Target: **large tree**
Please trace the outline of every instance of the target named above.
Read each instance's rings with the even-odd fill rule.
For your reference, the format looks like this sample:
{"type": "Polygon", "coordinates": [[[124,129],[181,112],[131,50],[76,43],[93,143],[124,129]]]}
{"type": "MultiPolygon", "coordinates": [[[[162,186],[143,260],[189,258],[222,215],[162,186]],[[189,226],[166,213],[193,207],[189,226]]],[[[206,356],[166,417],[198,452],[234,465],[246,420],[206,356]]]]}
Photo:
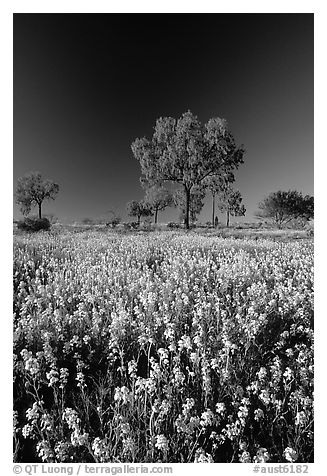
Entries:
{"type": "Polygon", "coordinates": [[[43,179],[39,172],[32,172],[18,179],[15,197],[16,197],[16,201],[20,206],[21,211],[24,215],[28,215],[33,207],[38,206],[38,215],[40,219],[42,218],[41,207],[44,200],[54,199],[58,193],[59,189],[59,185],[50,180],[43,179]]]}
{"type": "Polygon", "coordinates": [[[226,212],[226,226],[228,227],[230,223],[230,216],[244,216],[246,211],[244,204],[242,204],[242,197],[240,191],[233,189],[229,184],[220,192],[219,197],[219,207],[221,211],[226,212]]]}
{"type": "Polygon", "coordinates": [[[292,220],[302,218],[308,220],[314,217],[314,197],[307,195],[303,197],[302,193],[295,190],[290,190],[288,191],[279,191],[269,194],[258,206],[259,210],[256,214],[257,218],[271,220],[279,228],[285,225],[292,220]]]}
{"type": "Polygon", "coordinates": [[[151,216],[153,215],[153,211],[150,205],[151,204],[149,204],[142,200],[140,201],[136,201],[134,200],[127,203],[127,211],[129,216],[133,217],[137,217],[138,221],[138,226],[140,223],[140,218],[143,216],[151,216]]]}
{"type": "Polygon", "coordinates": [[[215,118],[211,119],[203,126],[194,114],[189,111],[177,119],[170,117],[161,117],[156,122],[152,139],[142,138],[136,139],[131,146],[134,156],[140,163],[143,176],[150,184],[161,184],[165,182],[174,182],[182,185],[185,196],[185,226],[189,229],[190,201],[191,192],[193,188],[200,185],[208,177],[214,175],[225,175],[237,168],[243,161],[244,147],[237,147],[225,119],[215,118]]]}
{"type": "Polygon", "coordinates": [[[145,198],[145,202],[150,205],[154,213],[154,221],[157,225],[158,212],[163,210],[169,206],[173,205],[172,193],[164,187],[156,185],[154,185],[146,190],[145,198]]]}

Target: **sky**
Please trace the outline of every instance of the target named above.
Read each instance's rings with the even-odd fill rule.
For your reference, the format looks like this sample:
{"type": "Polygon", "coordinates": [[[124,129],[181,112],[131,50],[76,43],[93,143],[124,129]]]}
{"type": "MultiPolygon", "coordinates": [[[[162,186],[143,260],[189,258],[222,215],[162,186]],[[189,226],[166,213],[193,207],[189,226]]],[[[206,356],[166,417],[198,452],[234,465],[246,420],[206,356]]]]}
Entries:
{"type": "MultiPolygon", "coordinates": [[[[54,214],[63,223],[78,221],[84,218],[103,218],[112,210],[127,221],[126,202],[143,199],[144,193],[139,181],[141,169],[131,150],[131,143],[138,137],[151,137],[156,119],[162,116],[179,117],[189,109],[204,123],[214,116],[226,118],[237,143],[246,149],[244,163],[236,173],[235,187],[240,190],[247,212],[243,220],[252,222],[259,202],[272,191],[294,189],[313,196],[314,153],[313,149],[314,105],[314,75],[313,14],[26,14],[16,13],[14,17],[13,69],[14,81],[14,138],[13,181],[15,189],[18,178],[31,171],[39,171],[43,176],[58,183],[61,188],[56,200],[44,203],[43,212],[54,214]]],[[[171,208],[159,214],[159,222],[177,220],[178,210],[171,208]]],[[[211,200],[209,195],[199,218],[203,222],[211,220],[211,200]]],[[[14,218],[22,217],[19,208],[14,202],[14,218]]]]}

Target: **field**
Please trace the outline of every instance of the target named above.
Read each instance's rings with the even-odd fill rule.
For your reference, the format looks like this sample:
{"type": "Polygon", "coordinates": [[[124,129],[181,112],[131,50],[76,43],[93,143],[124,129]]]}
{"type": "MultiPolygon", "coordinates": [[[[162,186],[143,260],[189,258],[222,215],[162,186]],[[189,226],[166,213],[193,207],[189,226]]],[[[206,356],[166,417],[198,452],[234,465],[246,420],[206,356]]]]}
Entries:
{"type": "Polygon", "coordinates": [[[235,239],[178,231],[118,234],[113,231],[90,231],[19,234],[14,239],[14,426],[15,460],[21,462],[298,462],[313,462],[313,239],[281,240],[260,237],[235,239]]]}

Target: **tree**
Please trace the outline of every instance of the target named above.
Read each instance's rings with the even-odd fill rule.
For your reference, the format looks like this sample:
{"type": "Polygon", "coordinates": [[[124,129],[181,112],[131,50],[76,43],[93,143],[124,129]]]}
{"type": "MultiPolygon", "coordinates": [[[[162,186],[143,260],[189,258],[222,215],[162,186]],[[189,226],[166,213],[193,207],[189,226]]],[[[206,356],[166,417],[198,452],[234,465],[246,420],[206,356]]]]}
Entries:
{"type": "Polygon", "coordinates": [[[115,211],[111,210],[109,210],[105,213],[109,214],[109,218],[105,220],[106,226],[111,226],[109,227],[115,228],[121,221],[121,217],[116,214],[115,211]]]}
{"type": "Polygon", "coordinates": [[[215,217],[215,199],[217,195],[221,193],[223,189],[227,187],[230,182],[231,184],[234,180],[234,174],[230,173],[224,176],[222,175],[219,176],[217,175],[210,176],[205,179],[204,184],[209,190],[212,196],[212,226],[217,228],[218,224],[218,217],[215,217]]]}
{"type": "Polygon", "coordinates": [[[308,220],[314,217],[314,197],[307,195],[303,197],[302,193],[295,190],[291,190],[287,191],[279,191],[269,194],[258,206],[259,210],[256,214],[257,217],[261,219],[267,219],[273,221],[279,229],[281,228],[289,222],[296,219],[301,218],[308,220]]]}
{"type": "MultiPolygon", "coordinates": [[[[203,200],[205,196],[205,188],[200,186],[193,188],[190,195],[189,210],[190,218],[189,216],[191,222],[195,222],[197,216],[201,211],[204,204],[203,200]]],[[[173,199],[175,206],[180,209],[180,219],[185,222],[186,208],[186,200],[185,194],[181,188],[174,193],[173,199]]]]}
{"type": "Polygon", "coordinates": [[[20,206],[21,211],[24,215],[28,215],[33,207],[38,206],[38,216],[40,220],[42,218],[41,209],[43,201],[50,199],[54,200],[59,190],[59,185],[49,180],[44,180],[39,172],[32,172],[18,179],[15,197],[16,197],[16,201],[20,206]]]}
{"type": "Polygon", "coordinates": [[[147,203],[150,205],[154,213],[155,219],[155,225],[157,222],[158,212],[163,210],[174,203],[173,202],[172,194],[168,190],[161,186],[154,185],[146,190],[145,201],[147,203]]]}
{"type": "Polygon", "coordinates": [[[191,192],[193,188],[200,185],[208,177],[214,175],[225,175],[238,167],[243,162],[244,148],[236,146],[234,138],[228,128],[227,120],[219,118],[212,118],[203,126],[194,114],[188,111],[177,120],[171,117],[162,117],[157,120],[151,140],[144,138],[137,138],[131,146],[134,157],[139,161],[144,179],[151,184],[161,184],[165,182],[174,182],[182,185],[185,196],[185,226],[189,229],[190,201],[191,192]]]}
{"type": "Polygon", "coordinates": [[[144,201],[133,201],[127,203],[127,207],[128,215],[133,217],[137,217],[138,221],[138,226],[140,223],[140,218],[143,216],[151,216],[154,214],[150,205],[144,201]]]}
{"type": "Polygon", "coordinates": [[[219,197],[219,207],[221,211],[226,212],[226,226],[229,227],[230,221],[230,216],[244,216],[246,211],[245,207],[242,203],[242,197],[240,191],[232,189],[231,185],[228,185],[220,192],[219,197]]]}

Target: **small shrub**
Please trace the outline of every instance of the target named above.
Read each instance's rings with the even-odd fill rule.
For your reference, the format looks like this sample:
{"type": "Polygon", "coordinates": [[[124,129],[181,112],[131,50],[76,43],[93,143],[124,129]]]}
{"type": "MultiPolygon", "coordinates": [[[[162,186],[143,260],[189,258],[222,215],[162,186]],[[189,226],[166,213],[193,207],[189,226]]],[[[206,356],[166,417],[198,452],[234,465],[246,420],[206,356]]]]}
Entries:
{"type": "Polygon", "coordinates": [[[107,222],[106,221],[106,225],[107,227],[116,228],[116,227],[119,223],[120,225],[121,219],[120,217],[115,217],[113,218],[107,222]]]}
{"type": "Polygon", "coordinates": [[[172,222],[168,222],[167,224],[167,228],[172,229],[177,229],[181,227],[182,226],[178,223],[172,222]]]}
{"type": "Polygon", "coordinates": [[[26,218],[23,220],[18,222],[16,227],[20,230],[30,232],[35,232],[43,230],[49,230],[51,225],[50,226],[50,221],[46,218],[26,218]]]}
{"type": "Polygon", "coordinates": [[[127,230],[133,230],[138,229],[139,225],[138,222],[124,222],[123,225],[124,229],[127,230]]]}

